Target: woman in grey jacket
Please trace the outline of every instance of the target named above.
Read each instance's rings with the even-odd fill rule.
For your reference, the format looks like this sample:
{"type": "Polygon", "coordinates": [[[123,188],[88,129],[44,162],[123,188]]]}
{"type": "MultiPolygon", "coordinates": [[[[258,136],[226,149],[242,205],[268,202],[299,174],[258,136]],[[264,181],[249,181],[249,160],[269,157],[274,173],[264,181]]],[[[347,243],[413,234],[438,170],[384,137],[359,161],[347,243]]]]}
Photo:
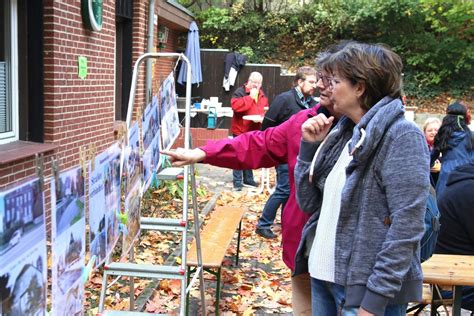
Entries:
{"type": "Polygon", "coordinates": [[[344,116],[329,134],[333,119],[320,114],[307,120],[302,127],[302,141],[295,171],[296,193],[298,202],[302,210],[313,214],[303,230],[303,237],[296,258],[295,274],[309,270],[312,280],[312,314],[320,316],[339,314],[346,315],[405,315],[407,303],[421,299],[422,287],[422,274],[419,256],[419,243],[424,231],[423,221],[429,185],[429,154],[423,134],[414,124],[405,120],[403,106],[400,100],[402,63],[400,57],[388,48],[379,45],[353,44],[334,54],[325,69],[332,74],[331,84],[334,109],[344,116]]]}

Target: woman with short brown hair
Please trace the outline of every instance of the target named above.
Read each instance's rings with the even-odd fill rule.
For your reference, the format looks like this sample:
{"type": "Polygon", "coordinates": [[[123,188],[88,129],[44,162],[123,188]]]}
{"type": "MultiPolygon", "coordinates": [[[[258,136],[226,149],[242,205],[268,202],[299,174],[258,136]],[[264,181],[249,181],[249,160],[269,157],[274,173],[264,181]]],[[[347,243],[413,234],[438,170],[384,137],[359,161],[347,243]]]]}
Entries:
{"type": "Polygon", "coordinates": [[[305,227],[296,259],[295,274],[309,270],[312,283],[312,315],[386,315],[394,316],[405,315],[407,303],[421,299],[422,287],[422,275],[419,254],[419,243],[424,231],[424,215],[429,185],[429,155],[424,136],[418,127],[404,118],[404,109],[400,99],[402,84],[402,62],[399,56],[388,48],[380,45],[353,44],[332,55],[326,67],[332,75],[331,86],[334,109],[344,115],[329,134],[333,119],[322,114],[307,120],[302,127],[302,141],[295,171],[296,193],[300,208],[312,215],[305,227]]]}

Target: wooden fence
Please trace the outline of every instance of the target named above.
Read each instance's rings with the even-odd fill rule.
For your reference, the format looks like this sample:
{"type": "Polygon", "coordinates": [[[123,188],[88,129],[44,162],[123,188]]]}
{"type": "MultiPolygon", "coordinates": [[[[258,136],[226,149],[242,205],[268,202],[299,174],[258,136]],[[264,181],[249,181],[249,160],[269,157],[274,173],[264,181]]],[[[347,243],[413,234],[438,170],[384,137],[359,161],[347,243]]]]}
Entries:
{"type": "MultiPolygon", "coordinates": [[[[279,94],[290,89],[295,75],[281,75],[281,65],[275,64],[246,64],[239,72],[234,86],[230,88],[230,91],[225,91],[223,87],[224,67],[225,56],[230,52],[224,49],[201,49],[201,61],[203,82],[198,85],[194,84],[192,88],[192,102],[199,102],[204,98],[208,99],[211,97],[218,97],[223,107],[230,107],[230,102],[233,92],[247,81],[249,74],[254,71],[260,72],[263,77],[263,81],[262,88],[271,103],[274,97],[279,94]]],[[[177,83],[176,90],[179,97],[185,97],[185,87],[177,83]]],[[[229,128],[230,119],[227,119],[219,125],[223,128],[229,128]]],[[[204,127],[196,125],[202,125],[203,118],[200,118],[193,127],[204,127]]]]}

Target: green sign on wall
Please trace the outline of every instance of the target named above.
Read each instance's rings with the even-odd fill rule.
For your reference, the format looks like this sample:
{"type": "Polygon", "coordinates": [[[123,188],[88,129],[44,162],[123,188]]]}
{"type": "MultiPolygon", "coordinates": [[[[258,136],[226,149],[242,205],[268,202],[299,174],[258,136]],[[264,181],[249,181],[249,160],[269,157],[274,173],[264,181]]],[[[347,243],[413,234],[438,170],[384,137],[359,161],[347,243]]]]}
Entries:
{"type": "Polygon", "coordinates": [[[95,31],[100,31],[102,28],[102,20],[103,4],[103,0],[81,0],[81,7],[83,23],[85,24],[86,28],[95,31]]]}

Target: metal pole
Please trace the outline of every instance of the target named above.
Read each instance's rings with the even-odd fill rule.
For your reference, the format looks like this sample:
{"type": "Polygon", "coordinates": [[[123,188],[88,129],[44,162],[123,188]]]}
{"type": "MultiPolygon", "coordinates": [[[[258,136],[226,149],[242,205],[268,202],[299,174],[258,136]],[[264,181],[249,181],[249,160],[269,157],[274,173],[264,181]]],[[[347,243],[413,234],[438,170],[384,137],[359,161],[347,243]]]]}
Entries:
{"type": "MultiPolygon", "coordinates": [[[[148,23],[147,46],[147,53],[151,53],[153,49],[154,39],[154,20],[155,4],[155,0],[150,0],[149,2],[148,23]]],[[[147,58],[146,67],[145,87],[146,95],[146,100],[145,104],[149,104],[151,98],[152,92],[152,60],[147,58]]]]}

